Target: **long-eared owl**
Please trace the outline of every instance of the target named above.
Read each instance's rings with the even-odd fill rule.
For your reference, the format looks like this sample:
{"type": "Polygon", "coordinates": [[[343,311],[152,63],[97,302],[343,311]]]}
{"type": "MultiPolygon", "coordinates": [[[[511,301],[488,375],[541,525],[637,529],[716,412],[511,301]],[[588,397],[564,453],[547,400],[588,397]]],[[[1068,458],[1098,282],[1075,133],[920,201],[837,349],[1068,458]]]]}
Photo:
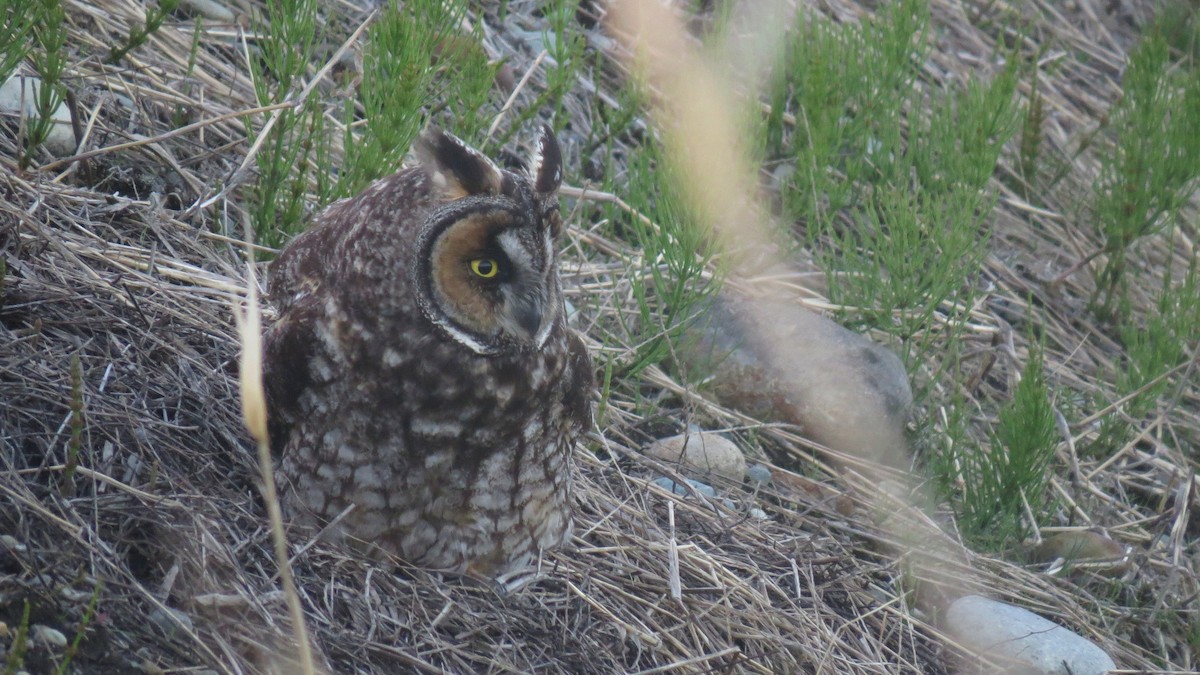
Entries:
{"type": "Polygon", "coordinates": [[[332,530],[423,567],[490,578],[525,568],[540,551],[560,544],[571,534],[572,446],[591,423],[592,365],[581,338],[567,326],[558,268],[558,248],[563,228],[556,195],[561,179],[561,153],[552,129],[544,126],[527,172],[505,170],[449,133],[428,129],[416,143],[417,165],[380,180],[355,197],[331,204],[283,250],[270,267],[269,294],[279,314],[265,336],[264,355],[272,445],[279,458],[278,485],[285,514],[293,521],[320,527],[343,515],[332,530]]]}

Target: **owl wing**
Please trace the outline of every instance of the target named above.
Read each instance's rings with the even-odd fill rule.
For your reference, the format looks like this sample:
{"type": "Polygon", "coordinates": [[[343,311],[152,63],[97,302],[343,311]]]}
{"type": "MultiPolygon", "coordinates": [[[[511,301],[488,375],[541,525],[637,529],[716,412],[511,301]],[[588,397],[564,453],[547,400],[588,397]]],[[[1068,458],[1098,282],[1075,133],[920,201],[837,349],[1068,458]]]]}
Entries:
{"type": "Polygon", "coordinates": [[[263,374],[267,400],[268,426],[272,450],[277,456],[287,443],[293,425],[300,415],[299,402],[301,395],[312,385],[310,364],[318,348],[315,327],[323,318],[318,300],[311,294],[291,304],[265,334],[263,348],[263,374]]]}
{"type": "Polygon", "coordinates": [[[573,330],[567,330],[568,366],[564,398],[567,413],[580,436],[593,429],[592,398],[595,386],[594,366],[582,338],[573,330]]]}

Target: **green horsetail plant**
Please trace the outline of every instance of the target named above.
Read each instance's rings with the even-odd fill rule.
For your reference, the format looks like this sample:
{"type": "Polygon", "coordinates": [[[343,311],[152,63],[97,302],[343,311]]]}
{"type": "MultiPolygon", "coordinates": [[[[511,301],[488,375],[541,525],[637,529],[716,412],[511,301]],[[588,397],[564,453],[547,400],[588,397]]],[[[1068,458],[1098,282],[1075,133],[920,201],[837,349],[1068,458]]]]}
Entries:
{"type": "Polygon", "coordinates": [[[956,456],[962,475],[962,489],[957,509],[960,525],[968,537],[992,548],[999,548],[1020,539],[1026,529],[1022,523],[1027,510],[1036,518],[1045,502],[1058,435],[1054,413],[1045,376],[1041,348],[1034,344],[1011,399],[1000,411],[989,448],[967,450],[956,456]]]}
{"type": "MultiPolygon", "coordinates": [[[[324,134],[323,115],[318,98],[310,95],[299,107],[279,109],[267,115],[278,115],[257,157],[259,178],[254,187],[252,215],[258,238],[268,245],[276,245],[300,229],[307,215],[307,196],[313,155],[329,144],[324,134]]],[[[255,58],[250,60],[257,103],[264,106],[283,102],[298,94],[304,87],[304,77],[324,36],[318,17],[319,2],[315,0],[268,0],[265,4],[265,13],[255,21],[255,31],[260,37],[255,58]]],[[[251,118],[246,118],[248,136],[256,142],[260,132],[251,118]]]]}
{"type": "Polygon", "coordinates": [[[66,64],[65,48],[68,32],[61,0],[36,0],[30,12],[34,16],[32,32],[35,49],[31,50],[30,56],[40,81],[37,86],[27,86],[24,91],[33,98],[34,113],[25,128],[25,147],[18,161],[19,167],[23,170],[29,167],[37,151],[47,139],[56,122],[53,115],[66,96],[66,91],[61,82],[66,64]]]}
{"type": "Polygon", "coordinates": [[[471,144],[481,139],[481,132],[490,119],[488,101],[495,73],[477,37],[458,32],[466,10],[462,2],[446,3],[436,0],[414,0],[403,4],[389,3],[371,27],[364,47],[363,76],[358,92],[361,110],[356,110],[353,102],[347,102],[344,146],[346,155],[337,181],[336,196],[354,195],[370,182],[397,169],[437,101],[444,101],[453,116],[453,132],[471,144]],[[361,124],[353,122],[361,114],[361,124]]]}
{"type": "Polygon", "coordinates": [[[115,64],[119,62],[131,51],[143,45],[153,33],[159,29],[165,20],[178,6],[180,0],[159,0],[158,5],[147,9],[145,21],[141,24],[133,27],[123,44],[112,48],[104,61],[109,64],[115,64]]]}
{"type": "Polygon", "coordinates": [[[6,82],[12,75],[17,67],[29,55],[30,43],[38,13],[28,10],[25,0],[0,0],[0,83],[6,82]]]}
{"type": "Polygon", "coordinates": [[[1131,54],[1123,83],[1124,94],[1110,116],[1110,125],[1116,139],[1111,151],[1102,155],[1100,176],[1094,187],[1094,222],[1104,239],[1101,251],[1103,260],[1092,299],[1092,308],[1102,320],[1117,319],[1126,290],[1128,248],[1144,237],[1160,234],[1175,222],[1182,207],[1192,198],[1200,179],[1200,78],[1189,68],[1177,74],[1170,67],[1170,48],[1157,30],[1147,35],[1131,54]]]}

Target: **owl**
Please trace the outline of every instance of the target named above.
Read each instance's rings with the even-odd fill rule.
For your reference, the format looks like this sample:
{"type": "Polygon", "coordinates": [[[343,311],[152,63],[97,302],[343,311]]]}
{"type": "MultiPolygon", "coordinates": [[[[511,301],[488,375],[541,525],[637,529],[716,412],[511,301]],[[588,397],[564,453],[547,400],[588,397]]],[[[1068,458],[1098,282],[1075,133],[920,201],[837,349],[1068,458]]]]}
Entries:
{"type": "Polygon", "coordinates": [[[270,267],[268,293],[279,315],[264,337],[264,368],[272,446],[278,458],[277,485],[283,510],[293,522],[317,527],[424,568],[491,579],[526,569],[540,552],[560,544],[571,534],[572,446],[591,423],[592,364],[581,338],[567,326],[558,268],[558,248],[563,229],[557,197],[561,176],[561,152],[551,128],[544,127],[527,172],[505,170],[449,133],[428,129],[416,143],[417,165],[380,180],[357,196],[331,204],[283,250],[270,267]]]}

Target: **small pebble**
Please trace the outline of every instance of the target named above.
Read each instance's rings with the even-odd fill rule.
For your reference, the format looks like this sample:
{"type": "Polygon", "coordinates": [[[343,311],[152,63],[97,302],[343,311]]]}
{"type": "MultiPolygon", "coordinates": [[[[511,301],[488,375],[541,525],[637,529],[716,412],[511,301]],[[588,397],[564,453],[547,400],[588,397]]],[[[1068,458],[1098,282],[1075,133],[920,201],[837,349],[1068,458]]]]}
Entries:
{"type": "Polygon", "coordinates": [[[660,477],[653,479],[652,483],[668,491],[678,495],[685,495],[689,493],[686,488],[678,484],[674,481],[665,477],[660,477]]]}
{"type": "Polygon", "coordinates": [[[568,325],[578,328],[580,318],[578,309],[568,300],[564,299],[564,310],[568,325]]]}
{"type": "Polygon", "coordinates": [[[747,469],[746,476],[751,482],[766,486],[771,480],[772,476],[770,469],[763,464],[759,463],[751,466],[747,469]]]}
{"type": "Polygon", "coordinates": [[[63,633],[55,629],[40,624],[36,624],[31,627],[30,634],[34,643],[44,644],[48,646],[61,648],[67,646],[67,638],[63,633]]]}
{"type": "Polygon", "coordinates": [[[169,638],[175,637],[182,633],[191,632],[193,628],[193,623],[189,616],[183,612],[172,608],[155,608],[148,616],[149,621],[156,626],[169,638]]]}
{"type": "Polygon", "coordinates": [[[791,180],[796,172],[796,167],[792,164],[781,164],[772,172],[771,179],[771,188],[777,192],[785,192],[788,188],[791,180]]]}
{"type": "MultiPolygon", "coordinates": [[[[652,482],[656,485],[681,496],[686,496],[692,493],[686,486],[677,483],[671,479],[666,477],[657,477],[652,482]]],[[[713,499],[716,495],[715,489],[704,483],[691,479],[684,479],[696,492],[713,499]]]]}
{"type": "Polygon", "coordinates": [[[60,589],[60,593],[64,599],[72,602],[81,603],[89,600],[93,597],[94,593],[93,591],[78,590],[70,587],[64,587],[60,589]]]}
{"type": "Polygon", "coordinates": [[[749,513],[752,518],[759,520],[768,520],[769,518],[768,514],[762,510],[756,507],[750,509],[749,513]]]}
{"type": "Polygon", "coordinates": [[[212,0],[183,0],[182,5],[196,15],[221,23],[233,23],[236,18],[233,12],[226,7],[212,0]]]}
{"type": "Polygon", "coordinates": [[[28,549],[26,546],[10,535],[0,535],[0,547],[15,552],[24,552],[28,549]]]}

